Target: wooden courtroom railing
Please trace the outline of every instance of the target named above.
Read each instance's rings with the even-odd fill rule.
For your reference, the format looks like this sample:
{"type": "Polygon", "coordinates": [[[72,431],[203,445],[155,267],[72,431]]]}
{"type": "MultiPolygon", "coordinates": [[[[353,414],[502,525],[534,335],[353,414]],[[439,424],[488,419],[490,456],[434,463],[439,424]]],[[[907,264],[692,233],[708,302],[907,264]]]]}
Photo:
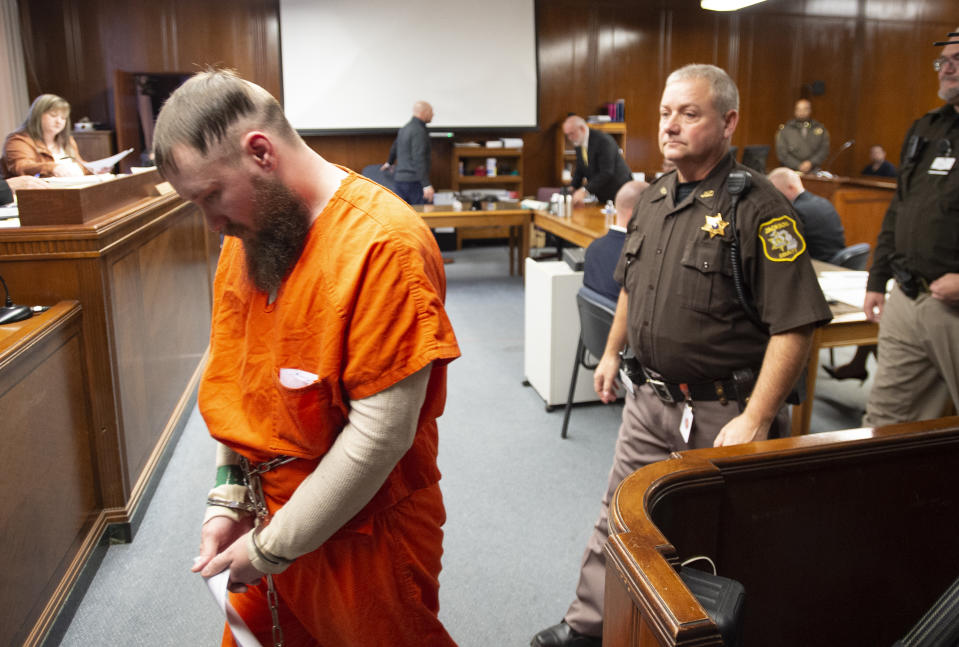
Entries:
{"type": "MultiPolygon", "coordinates": [[[[36,425],[29,440],[5,446],[1,478],[20,472],[8,471],[7,465],[31,466],[43,489],[32,496],[50,495],[31,511],[43,524],[10,523],[17,541],[28,547],[34,532],[46,535],[36,543],[38,568],[22,573],[37,580],[11,579],[3,589],[0,609],[16,609],[16,617],[5,615],[0,623],[0,644],[39,644],[64,621],[60,613],[69,591],[84,588],[80,574],[102,541],[131,539],[176,435],[185,423],[195,400],[195,388],[208,345],[213,277],[219,242],[207,229],[200,211],[174,194],[159,195],[154,186],[160,181],[154,171],[111,184],[74,189],[56,188],[19,192],[21,223],[45,221],[50,214],[29,211],[54,205],[74,223],[0,229],[0,271],[18,304],[51,306],[67,299],[80,303],[67,374],[82,380],[67,400],[77,411],[59,414],[58,382],[48,377],[30,378],[39,388],[19,387],[22,397],[7,400],[1,418],[36,425]],[[54,484],[65,477],[79,489],[68,498],[57,497],[54,484]],[[43,470],[39,458],[51,453],[62,462],[74,462],[64,475],[62,465],[43,470]],[[50,433],[43,433],[43,421],[56,414],[65,422],[50,433]],[[60,438],[74,439],[70,455],[60,438]],[[89,401],[81,407],[78,393],[89,401]]],[[[5,573],[15,572],[20,555],[6,545],[0,566],[5,573]]],[[[20,493],[30,486],[4,481],[6,493],[20,493]]],[[[23,512],[4,513],[4,542],[8,541],[7,522],[23,512]]],[[[27,378],[18,373],[10,384],[22,384],[27,378]]]]}
{"type": "Polygon", "coordinates": [[[954,483],[959,468],[959,417],[931,421],[773,440],[723,448],[685,451],[636,471],[620,485],[610,506],[610,540],[606,547],[607,563],[604,646],[723,645],[718,629],[676,574],[680,561],[703,554],[715,561],[719,574],[744,584],[743,645],[864,646],[889,645],[904,635],[959,574],[959,553],[955,549],[959,528],[959,492],[954,483]]]}

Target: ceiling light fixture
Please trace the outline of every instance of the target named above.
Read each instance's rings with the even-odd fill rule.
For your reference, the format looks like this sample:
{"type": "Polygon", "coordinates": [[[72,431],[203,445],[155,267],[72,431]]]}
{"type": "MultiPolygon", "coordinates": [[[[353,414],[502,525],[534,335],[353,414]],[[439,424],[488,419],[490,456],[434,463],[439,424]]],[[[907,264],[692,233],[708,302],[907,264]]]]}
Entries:
{"type": "Polygon", "coordinates": [[[701,8],[713,11],[735,11],[764,1],[766,0],[701,0],[701,8]]]}

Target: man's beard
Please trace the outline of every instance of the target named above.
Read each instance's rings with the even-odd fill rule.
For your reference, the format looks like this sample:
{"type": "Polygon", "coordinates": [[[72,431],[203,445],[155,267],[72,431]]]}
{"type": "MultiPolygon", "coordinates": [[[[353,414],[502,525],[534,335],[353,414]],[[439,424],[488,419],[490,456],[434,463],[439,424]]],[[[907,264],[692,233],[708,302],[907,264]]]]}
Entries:
{"type": "MultiPolygon", "coordinates": [[[[940,87],[938,93],[939,98],[950,104],[955,104],[959,103],[959,86],[954,85],[950,87],[947,87],[940,83],[940,87]]],[[[954,80],[956,75],[952,75],[948,78],[954,80]]]]}
{"type": "Polygon", "coordinates": [[[253,178],[253,231],[236,232],[224,231],[228,235],[238,235],[241,239],[245,250],[248,276],[258,291],[274,295],[301,255],[311,225],[310,212],[305,203],[292,191],[279,181],[253,178]]]}

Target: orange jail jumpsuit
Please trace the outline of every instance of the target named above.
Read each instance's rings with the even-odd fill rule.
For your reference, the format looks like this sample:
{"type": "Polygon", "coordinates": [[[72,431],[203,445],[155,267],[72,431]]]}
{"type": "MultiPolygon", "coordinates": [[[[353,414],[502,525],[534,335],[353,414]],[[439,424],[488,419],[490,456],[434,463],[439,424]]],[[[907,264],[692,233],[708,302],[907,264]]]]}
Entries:
{"type": "MultiPolygon", "coordinates": [[[[350,400],[372,396],[431,363],[433,367],[413,444],[369,503],[318,549],[296,559],[282,574],[274,575],[286,645],[360,646],[395,645],[454,645],[437,617],[439,573],[445,512],[438,483],[436,418],[442,414],[446,393],[446,364],[460,354],[445,308],[445,277],[442,260],[432,235],[420,217],[396,196],[363,177],[351,172],[312,225],[303,253],[272,304],[247,280],[242,243],[227,237],[216,272],[210,360],[199,389],[199,407],[213,437],[256,463],[284,454],[301,458],[262,475],[263,491],[271,514],[284,504],[300,482],[311,473],[347,421],[350,400]],[[319,377],[306,388],[289,389],[278,382],[280,368],[302,369],[319,377]]],[[[244,594],[231,594],[231,602],[264,645],[271,644],[271,618],[264,580],[244,594]]],[[[223,644],[234,644],[227,628],[223,644]]]]}

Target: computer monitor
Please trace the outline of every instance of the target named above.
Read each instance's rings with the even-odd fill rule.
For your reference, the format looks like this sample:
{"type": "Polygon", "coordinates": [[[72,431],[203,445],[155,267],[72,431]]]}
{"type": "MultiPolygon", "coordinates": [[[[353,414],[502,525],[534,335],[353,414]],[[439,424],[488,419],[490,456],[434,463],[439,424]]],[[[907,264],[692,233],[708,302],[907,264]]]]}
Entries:
{"type": "Polygon", "coordinates": [[[753,145],[744,147],[742,159],[742,164],[760,173],[765,174],[768,156],[770,148],[768,145],[753,145]]]}

